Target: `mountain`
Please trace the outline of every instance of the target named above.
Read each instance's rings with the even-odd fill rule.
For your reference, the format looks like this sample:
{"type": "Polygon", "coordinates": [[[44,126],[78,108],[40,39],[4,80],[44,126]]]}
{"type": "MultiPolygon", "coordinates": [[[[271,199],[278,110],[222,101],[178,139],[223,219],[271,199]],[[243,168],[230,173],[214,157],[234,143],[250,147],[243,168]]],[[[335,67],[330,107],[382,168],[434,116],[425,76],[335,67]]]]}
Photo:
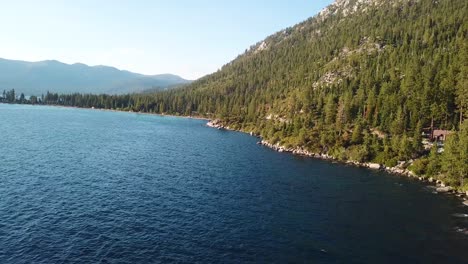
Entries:
{"type": "Polygon", "coordinates": [[[169,87],[189,83],[189,81],[175,75],[170,74],[152,75],[153,76],[139,74],[106,66],[97,66],[91,67],[84,64],[78,63],[70,65],[53,60],[33,62],[0,59],[0,90],[7,90],[14,89],[18,92],[28,95],[41,95],[48,91],[62,93],[91,93],[98,94],[103,93],[114,94],[118,94],[140,92],[149,89],[157,89],[161,90],[169,87]]]}
{"type": "Polygon", "coordinates": [[[170,91],[157,95],[155,100],[165,104],[165,111],[188,114],[187,109],[204,114],[210,113],[235,128],[256,130],[268,139],[290,145],[305,144],[317,150],[333,149],[337,136],[345,134],[358,123],[367,128],[398,136],[414,132],[419,126],[426,127],[432,125],[447,129],[457,129],[462,119],[467,117],[468,93],[466,84],[468,55],[467,48],[468,21],[466,17],[468,2],[453,0],[338,0],[316,16],[294,26],[281,31],[250,47],[246,52],[227,64],[219,71],[196,81],[184,89],[170,91]],[[322,136],[328,130],[330,135],[318,140],[312,140],[322,136]],[[175,106],[171,105],[172,100],[180,103],[175,106]]]}
{"type": "Polygon", "coordinates": [[[196,115],[220,120],[215,123],[229,128],[257,134],[270,144],[286,149],[304,150],[331,156],[338,160],[377,163],[390,167],[411,163],[398,162],[417,159],[410,168],[420,177],[434,177],[468,192],[468,86],[468,18],[468,1],[452,0],[338,0],[312,18],[270,36],[254,45],[219,70],[184,87],[161,92],[123,97],[99,96],[77,100],[68,96],[46,98],[46,102],[78,106],[115,108],[126,110],[184,115],[196,115]],[[450,134],[443,149],[422,139],[423,131],[426,135],[435,129],[444,135],[450,134]]]}

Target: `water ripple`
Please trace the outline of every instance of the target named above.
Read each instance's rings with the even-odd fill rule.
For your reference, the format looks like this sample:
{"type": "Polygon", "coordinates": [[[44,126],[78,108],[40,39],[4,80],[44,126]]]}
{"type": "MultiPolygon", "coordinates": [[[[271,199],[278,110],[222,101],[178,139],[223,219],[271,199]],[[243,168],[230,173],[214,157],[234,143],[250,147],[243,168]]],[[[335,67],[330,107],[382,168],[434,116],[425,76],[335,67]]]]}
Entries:
{"type": "Polygon", "coordinates": [[[466,263],[468,238],[464,233],[468,227],[467,209],[451,197],[434,195],[419,184],[386,174],[276,153],[255,144],[256,139],[239,133],[214,130],[204,127],[204,121],[165,117],[49,107],[1,105],[0,142],[0,263],[158,263],[162,262],[199,263],[466,263]]]}

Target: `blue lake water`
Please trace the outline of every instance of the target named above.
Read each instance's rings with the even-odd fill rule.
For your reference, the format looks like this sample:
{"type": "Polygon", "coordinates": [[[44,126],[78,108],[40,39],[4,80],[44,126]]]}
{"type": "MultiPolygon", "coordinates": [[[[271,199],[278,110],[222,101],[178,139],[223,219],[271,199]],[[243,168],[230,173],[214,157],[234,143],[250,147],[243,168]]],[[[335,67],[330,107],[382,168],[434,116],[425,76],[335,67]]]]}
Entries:
{"type": "Polygon", "coordinates": [[[0,104],[0,263],[154,263],[167,262],[190,263],[435,263],[468,263],[468,236],[456,230],[468,227],[468,218],[453,216],[468,212],[458,199],[449,196],[433,194],[431,190],[420,183],[394,175],[275,152],[256,144],[258,139],[236,132],[221,131],[205,127],[205,121],[171,117],[65,108],[0,104]]]}

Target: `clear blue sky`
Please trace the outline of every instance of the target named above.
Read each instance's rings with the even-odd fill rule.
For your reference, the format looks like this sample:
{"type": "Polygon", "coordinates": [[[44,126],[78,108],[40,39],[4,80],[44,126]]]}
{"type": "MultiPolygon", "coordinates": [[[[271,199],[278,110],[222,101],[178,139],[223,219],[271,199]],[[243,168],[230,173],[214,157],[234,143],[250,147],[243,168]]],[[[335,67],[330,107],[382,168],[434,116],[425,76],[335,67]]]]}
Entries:
{"type": "Polygon", "coordinates": [[[146,74],[173,73],[189,79],[194,79],[215,71],[252,45],[273,33],[311,17],[332,2],[332,0],[249,0],[226,1],[206,0],[134,0],[62,0],[20,1],[0,0],[0,58],[35,61],[53,59],[69,63],[81,62],[90,65],[108,65],[123,69],[146,74]]]}

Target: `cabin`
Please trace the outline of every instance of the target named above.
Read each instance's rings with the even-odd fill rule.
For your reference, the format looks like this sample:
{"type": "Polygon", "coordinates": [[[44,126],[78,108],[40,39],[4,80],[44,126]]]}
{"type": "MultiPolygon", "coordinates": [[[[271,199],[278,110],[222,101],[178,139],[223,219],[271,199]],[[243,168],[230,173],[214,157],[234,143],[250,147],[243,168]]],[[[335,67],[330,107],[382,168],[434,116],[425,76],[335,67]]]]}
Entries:
{"type": "Polygon", "coordinates": [[[427,140],[433,142],[442,142],[446,140],[448,135],[452,134],[453,132],[449,130],[435,129],[433,129],[429,127],[430,128],[424,128],[422,133],[422,137],[427,140]]]}
{"type": "Polygon", "coordinates": [[[445,141],[448,135],[450,135],[452,132],[448,130],[444,130],[436,129],[432,131],[431,138],[432,141],[445,141]]]}

